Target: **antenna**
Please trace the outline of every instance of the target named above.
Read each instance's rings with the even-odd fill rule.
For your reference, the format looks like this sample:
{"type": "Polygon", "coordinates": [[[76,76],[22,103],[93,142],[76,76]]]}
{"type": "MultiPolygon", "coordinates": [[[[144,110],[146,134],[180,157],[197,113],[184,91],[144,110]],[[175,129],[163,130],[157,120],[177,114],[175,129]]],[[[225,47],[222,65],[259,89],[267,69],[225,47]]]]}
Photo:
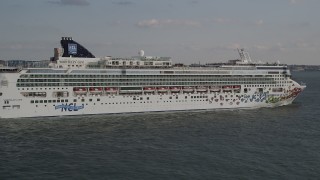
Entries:
{"type": "Polygon", "coordinates": [[[140,57],[143,57],[144,55],[144,50],[140,50],[138,53],[140,57]]]}
{"type": "Polygon", "coordinates": [[[241,51],[238,47],[237,49],[240,56],[240,58],[243,62],[245,59],[245,57],[243,53],[244,49],[241,49],[241,51]]]}
{"type": "Polygon", "coordinates": [[[240,56],[241,61],[244,63],[252,62],[251,58],[248,52],[244,51],[243,47],[242,49],[238,49],[238,52],[240,56]]]}

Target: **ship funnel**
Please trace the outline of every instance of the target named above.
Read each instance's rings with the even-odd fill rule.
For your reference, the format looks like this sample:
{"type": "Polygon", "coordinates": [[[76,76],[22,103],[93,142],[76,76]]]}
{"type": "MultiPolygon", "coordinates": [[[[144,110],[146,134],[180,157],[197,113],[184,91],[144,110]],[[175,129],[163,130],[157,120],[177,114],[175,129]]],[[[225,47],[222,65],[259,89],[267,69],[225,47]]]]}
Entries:
{"type": "Polygon", "coordinates": [[[54,48],[54,58],[57,59],[58,57],[62,57],[63,53],[63,49],[61,48],[54,48]]]}
{"type": "Polygon", "coordinates": [[[62,55],[62,57],[73,57],[90,58],[95,58],[95,56],[88,50],[83,46],[72,39],[72,37],[62,37],[62,38],[60,42],[61,46],[63,50],[62,55]]]}

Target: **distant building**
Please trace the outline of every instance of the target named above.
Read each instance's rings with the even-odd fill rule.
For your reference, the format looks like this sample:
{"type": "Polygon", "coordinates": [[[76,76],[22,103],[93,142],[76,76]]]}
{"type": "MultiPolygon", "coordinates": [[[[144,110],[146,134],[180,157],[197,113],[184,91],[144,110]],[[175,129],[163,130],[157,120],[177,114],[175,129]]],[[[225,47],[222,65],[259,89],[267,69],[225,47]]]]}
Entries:
{"type": "Polygon", "coordinates": [[[290,70],[293,71],[319,71],[320,69],[320,65],[289,65],[290,70]]]}
{"type": "Polygon", "coordinates": [[[0,67],[4,66],[5,62],[4,60],[0,60],[0,67]]]}
{"type": "Polygon", "coordinates": [[[34,61],[20,60],[8,60],[6,61],[0,60],[0,64],[2,64],[2,66],[14,67],[29,68],[33,68],[48,67],[48,66],[50,62],[49,60],[34,61]]]}

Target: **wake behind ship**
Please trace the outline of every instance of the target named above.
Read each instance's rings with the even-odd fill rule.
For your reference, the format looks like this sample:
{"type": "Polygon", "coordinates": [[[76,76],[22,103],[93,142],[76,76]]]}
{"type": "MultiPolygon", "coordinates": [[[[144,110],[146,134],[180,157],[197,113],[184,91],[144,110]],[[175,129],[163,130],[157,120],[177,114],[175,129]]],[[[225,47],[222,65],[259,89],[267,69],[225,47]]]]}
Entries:
{"type": "Polygon", "coordinates": [[[286,65],[256,63],[251,60],[247,52],[239,49],[240,59],[221,64],[209,64],[203,67],[195,67],[180,65],[173,65],[171,58],[163,57],[145,56],[143,51],[139,51],[139,56],[134,56],[129,58],[111,57],[96,58],[90,51],[69,37],[63,37],[61,41],[61,48],[55,48],[55,54],[48,68],[28,68],[24,69],[0,67],[0,118],[8,118],[69,115],[119,113],[192,110],[213,109],[248,108],[273,107],[291,104],[298,95],[306,87],[292,80],[290,71],[286,65]]]}

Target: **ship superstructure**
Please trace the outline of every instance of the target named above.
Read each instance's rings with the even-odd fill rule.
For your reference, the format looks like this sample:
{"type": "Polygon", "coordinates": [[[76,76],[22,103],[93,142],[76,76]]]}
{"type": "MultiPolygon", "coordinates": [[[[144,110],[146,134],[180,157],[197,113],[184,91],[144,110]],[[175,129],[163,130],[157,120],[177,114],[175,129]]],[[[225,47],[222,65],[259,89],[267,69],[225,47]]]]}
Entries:
{"type": "Polygon", "coordinates": [[[30,68],[24,69],[0,67],[0,118],[6,118],[71,115],[120,113],[166,111],[219,109],[273,107],[290,104],[305,87],[291,79],[291,74],[286,65],[256,63],[251,60],[249,54],[243,50],[239,50],[240,60],[233,60],[223,64],[208,64],[204,67],[175,66],[170,57],[161,57],[145,56],[143,51],[139,51],[139,56],[127,58],[106,57],[96,58],[92,53],[69,37],[63,37],[61,41],[61,48],[55,48],[55,54],[48,68],[30,68]]]}

